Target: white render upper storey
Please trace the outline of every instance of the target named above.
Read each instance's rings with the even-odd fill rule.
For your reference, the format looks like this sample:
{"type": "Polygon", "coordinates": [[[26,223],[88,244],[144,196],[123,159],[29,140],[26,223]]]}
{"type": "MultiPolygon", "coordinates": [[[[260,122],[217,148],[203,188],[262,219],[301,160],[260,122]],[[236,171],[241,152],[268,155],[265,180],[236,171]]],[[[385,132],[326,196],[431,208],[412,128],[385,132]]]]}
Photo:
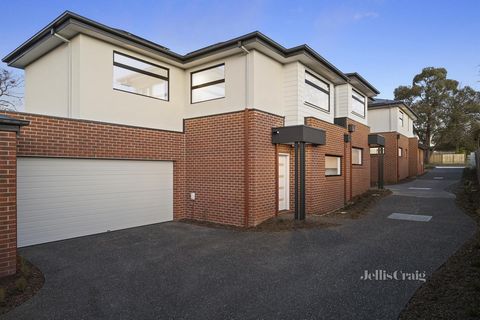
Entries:
{"type": "Polygon", "coordinates": [[[258,32],[249,34],[204,48],[182,56],[158,45],[120,30],[105,26],[67,11],[2,60],[11,66],[25,69],[25,112],[72,118],[91,120],[176,131],[183,131],[183,119],[243,110],[249,107],[285,117],[285,125],[304,124],[304,118],[310,116],[333,123],[335,118],[346,117],[368,125],[367,101],[379,92],[358,74],[344,74],[306,45],[287,49],[258,32]]]}
{"type": "Polygon", "coordinates": [[[414,132],[414,127],[413,125],[417,118],[416,114],[401,101],[381,99],[375,99],[369,103],[368,110],[369,118],[368,123],[372,133],[393,132],[397,132],[409,138],[416,136],[414,132]]]}

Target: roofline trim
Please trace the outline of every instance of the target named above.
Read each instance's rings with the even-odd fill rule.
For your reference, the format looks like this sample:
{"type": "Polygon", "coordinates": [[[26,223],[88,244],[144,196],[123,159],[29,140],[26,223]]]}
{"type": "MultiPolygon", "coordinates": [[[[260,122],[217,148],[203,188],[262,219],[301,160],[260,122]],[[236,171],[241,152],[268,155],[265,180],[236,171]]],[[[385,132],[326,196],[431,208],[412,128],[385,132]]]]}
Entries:
{"type": "Polygon", "coordinates": [[[266,44],[286,58],[301,54],[308,54],[346,81],[348,81],[348,76],[310,47],[305,44],[290,48],[286,48],[260,32],[256,31],[222,42],[199,49],[183,55],[174,52],[165,47],[140,37],[118,29],[110,27],[69,11],[65,11],[45,27],[3,58],[1,60],[9,65],[15,61],[36,44],[47,37],[51,36],[52,30],[65,27],[69,24],[73,24],[82,25],[93,29],[97,29],[133,43],[152,49],[175,60],[184,64],[192,61],[212,53],[218,52],[232,48],[241,43],[258,41],[266,44]]]}
{"type": "Polygon", "coordinates": [[[345,73],[346,76],[350,78],[351,77],[355,77],[366,86],[375,93],[378,94],[380,94],[380,90],[379,92],[378,89],[377,89],[364,78],[358,73],[357,72],[354,72],[350,73],[345,73]]]}

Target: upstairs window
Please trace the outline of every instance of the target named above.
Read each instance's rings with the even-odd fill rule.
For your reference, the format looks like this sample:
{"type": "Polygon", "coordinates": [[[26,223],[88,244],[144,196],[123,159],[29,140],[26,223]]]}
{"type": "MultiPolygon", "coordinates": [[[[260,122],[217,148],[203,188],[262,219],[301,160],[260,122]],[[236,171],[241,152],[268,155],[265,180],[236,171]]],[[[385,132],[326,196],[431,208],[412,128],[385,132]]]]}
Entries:
{"type": "Polygon", "coordinates": [[[364,118],[365,116],[365,100],[366,100],[365,96],[364,96],[354,89],[352,89],[352,113],[364,118]]]}
{"type": "Polygon", "coordinates": [[[399,111],[399,126],[402,127],[404,126],[404,113],[401,111],[399,111]]]}
{"type": "Polygon", "coordinates": [[[305,70],[305,89],[305,103],[308,105],[323,111],[330,112],[330,87],[328,83],[320,79],[311,73],[305,70]]]}
{"type": "Polygon", "coordinates": [[[362,165],[363,163],[363,149],[359,148],[352,148],[352,164],[355,165],[362,165]]]}
{"type": "Polygon", "coordinates": [[[226,65],[222,64],[211,67],[197,71],[191,73],[191,104],[195,103],[212,100],[223,98],[225,97],[225,66],[226,65]]]}
{"type": "Polygon", "coordinates": [[[379,148],[370,148],[370,153],[371,155],[375,155],[379,154],[379,148]]]}
{"type": "Polygon", "coordinates": [[[337,156],[325,156],[325,176],[340,176],[341,174],[341,157],[337,156]]]}
{"type": "Polygon", "coordinates": [[[114,51],[113,62],[113,89],[123,91],[145,96],[168,101],[169,97],[169,69],[123,54],[114,51]]]}
{"type": "Polygon", "coordinates": [[[403,148],[399,147],[398,150],[398,157],[402,157],[403,155],[403,148]]]}

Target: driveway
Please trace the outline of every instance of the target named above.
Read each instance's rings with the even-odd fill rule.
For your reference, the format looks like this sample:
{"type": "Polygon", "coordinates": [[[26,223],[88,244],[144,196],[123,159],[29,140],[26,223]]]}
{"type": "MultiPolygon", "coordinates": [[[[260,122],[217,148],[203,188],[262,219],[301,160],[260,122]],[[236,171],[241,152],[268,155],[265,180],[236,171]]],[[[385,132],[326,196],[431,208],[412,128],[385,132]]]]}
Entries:
{"type": "Polygon", "coordinates": [[[46,283],[35,297],[6,315],[6,319],[275,319],[396,319],[404,306],[422,282],[413,280],[398,281],[360,280],[365,271],[384,270],[388,272],[399,270],[406,272],[425,271],[428,277],[473,234],[476,228],[474,222],[454,205],[454,197],[447,190],[461,177],[461,169],[436,169],[413,182],[392,186],[395,195],[384,198],[365,216],[357,220],[343,219],[341,225],[329,228],[272,233],[240,232],[196,226],[175,222],[153,225],[24,248],[19,251],[45,273],[46,283]],[[433,216],[429,222],[399,220],[386,218],[393,212],[433,216]]]}

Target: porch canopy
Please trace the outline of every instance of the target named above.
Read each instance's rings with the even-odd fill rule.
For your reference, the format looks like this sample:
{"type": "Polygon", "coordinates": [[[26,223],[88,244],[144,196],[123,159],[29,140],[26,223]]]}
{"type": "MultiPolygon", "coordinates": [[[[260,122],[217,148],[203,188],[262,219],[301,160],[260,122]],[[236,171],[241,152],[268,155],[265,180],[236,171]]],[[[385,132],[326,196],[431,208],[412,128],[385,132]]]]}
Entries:
{"type": "Polygon", "coordinates": [[[295,167],[294,171],[295,185],[295,220],[305,220],[305,159],[305,144],[320,145],[326,145],[326,133],[324,130],[303,125],[295,125],[291,126],[272,128],[272,144],[293,144],[295,151],[295,167]]]}

